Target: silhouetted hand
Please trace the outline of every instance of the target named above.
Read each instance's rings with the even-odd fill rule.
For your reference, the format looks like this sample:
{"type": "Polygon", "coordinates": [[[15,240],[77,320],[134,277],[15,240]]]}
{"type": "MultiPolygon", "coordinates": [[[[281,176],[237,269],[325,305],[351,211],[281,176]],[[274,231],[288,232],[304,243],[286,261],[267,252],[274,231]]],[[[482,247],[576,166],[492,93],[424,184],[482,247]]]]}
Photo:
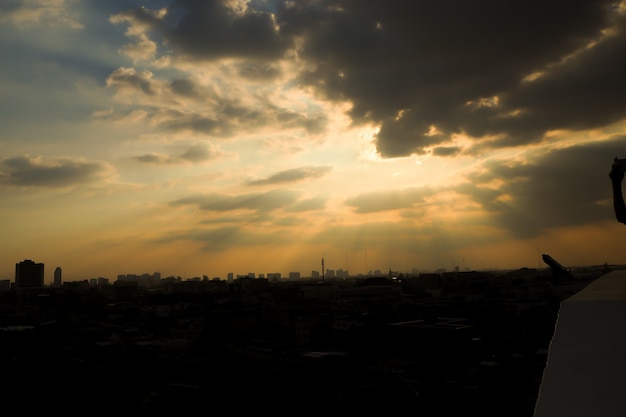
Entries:
{"type": "Polygon", "coordinates": [[[613,182],[620,182],[623,180],[624,176],[624,169],[620,163],[618,163],[618,159],[619,158],[615,157],[611,170],[609,173],[609,176],[613,182]]]}

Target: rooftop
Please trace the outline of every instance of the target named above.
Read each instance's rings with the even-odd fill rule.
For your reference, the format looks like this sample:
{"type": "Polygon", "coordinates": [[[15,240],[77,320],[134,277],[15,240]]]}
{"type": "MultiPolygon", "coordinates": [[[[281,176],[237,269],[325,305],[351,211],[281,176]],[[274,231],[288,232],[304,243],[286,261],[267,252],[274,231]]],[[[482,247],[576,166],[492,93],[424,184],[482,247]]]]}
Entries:
{"type": "Polygon", "coordinates": [[[626,271],[620,270],[607,273],[561,303],[554,334],[549,349],[546,367],[544,371],[533,417],[622,416],[626,415],[626,327],[626,271]]]}

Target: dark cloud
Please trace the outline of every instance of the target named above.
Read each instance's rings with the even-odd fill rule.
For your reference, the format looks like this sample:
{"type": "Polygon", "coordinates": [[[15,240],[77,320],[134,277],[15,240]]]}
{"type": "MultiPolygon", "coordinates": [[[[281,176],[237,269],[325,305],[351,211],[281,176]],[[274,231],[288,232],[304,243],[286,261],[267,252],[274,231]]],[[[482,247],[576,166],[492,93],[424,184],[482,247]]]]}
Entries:
{"type": "Polygon", "coordinates": [[[462,148],[458,147],[453,147],[440,146],[433,148],[433,152],[432,150],[433,155],[438,156],[446,157],[451,156],[455,156],[462,152],[462,148]]]}
{"type": "Polygon", "coordinates": [[[267,63],[246,62],[246,63],[240,65],[238,71],[239,75],[245,78],[252,80],[261,81],[270,80],[279,77],[283,72],[277,67],[267,63]]]}
{"type": "Polygon", "coordinates": [[[154,81],[151,73],[146,71],[138,72],[132,68],[118,68],[110,74],[106,81],[108,87],[118,90],[138,90],[149,96],[153,96],[157,94],[158,88],[154,86],[154,81]]]}
{"type": "Polygon", "coordinates": [[[286,170],[274,174],[266,178],[256,180],[252,180],[247,183],[250,185],[256,186],[259,185],[271,185],[287,183],[297,182],[313,178],[319,178],[332,170],[332,167],[328,166],[311,166],[309,167],[304,167],[286,170]]]}
{"type": "Polygon", "coordinates": [[[79,184],[95,182],[101,180],[108,171],[108,167],[104,164],[100,162],[89,162],[67,158],[61,158],[45,161],[40,158],[28,156],[20,156],[3,159],[0,164],[1,169],[0,176],[4,182],[10,185],[25,186],[58,187],[65,187],[79,184]]]}
{"type": "Polygon", "coordinates": [[[582,225],[600,221],[613,220],[611,185],[608,175],[613,159],[624,147],[619,143],[626,138],[620,138],[609,142],[593,143],[549,152],[526,164],[518,163],[494,162],[486,166],[487,170],[469,178],[470,182],[456,187],[456,191],[466,195],[469,201],[477,202],[490,214],[491,220],[498,227],[509,230],[517,237],[534,237],[551,228],[582,225]],[[494,181],[501,181],[501,185],[493,187],[494,181]]]}
{"type": "MultiPolygon", "coordinates": [[[[626,47],[625,23],[614,0],[553,1],[533,0],[514,0],[504,3],[494,0],[442,0],[435,2],[408,0],[365,2],[342,0],[306,0],[281,3],[271,11],[256,9],[253,1],[240,10],[233,9],[235,2],[179,0],[172,3],[164,14],[142,8],[121,12],[114,20],[140,25],[161,38],[174,54],[192,59],[242,58],[235,66],[240,75],[255,80],[271,79],[279,75],[277,61],[296,56],[303,69],[297,76],[297,85],[312,89],[325,98],[352,103],[350,114],[355,123],[372,123],[381,127],[375,139],[378,151],[386,158],[433,151],[440,156],[448,156],[456,150],[445,147],[452,134],[465,133],[477,138],[492,137],[491,142],[482,141],[469,152],[482,152],[485,148],[517,146],[543,140],[545,133],[557,129],[577,130],[600,127],[626,118],[626,80],[624,51],[626,47]],[[434,126],[440,134],[430,134],[434,126]]],[[[235,105],[221,107],[215,117],[196,115],[167,125],[173,129],[188,129],[229,135],[228,126],[268,126],[274,123],[277,129],[297,125],[312,133],[321,133],[327,120],[282,112],[277,109],[245,109],[235,105]],[[215,123],[224,124],[218,133],[215,123]]],[[[116,73],[110,80],[151,94],[155,91],[144,74],[116,73]]],[[[192,84],[177,80],[171,87],[176,94],[193,94],[192,84]]]]}
{"type": "Polygon", "coordinates": [[[167,164],[172,163],[173,158],[168,155],[159,154],[155,153],[150,153],[135,157],[136,160],[140,162],[154,164],[167,164]]]}
{"type": "MultiPolygon", "coordinates": [[[[285,241],[294,237],[287,231],[283,231],[279,234],[255,229],[249,229],[236,225],[230,225],[215,228],[209,227],[201,227],[177,232],[165,235],[158,240],[159,243],[167,243],[175,241],[192,241],[201,243],[205,251],[224,251],[229,249],[247,247],[259,245],[284,244],[285,241]]],[[[294,226],[293,219],[288,218],[283,221],[289,226],[294,226]]]]}
{"type": "Polygon", "coordinates": [[[198,88],[194,82],[190,79],[180,78],[181,79],[176,79],[171,82],[171,89],[173,93],[184,96],[193,97],[198,97],[198,88]]]}
{"type": "Polygon", "coordinates": [[[163,165],[172,164],[178,164],[186,162],[197,163],[203,162],[211,159],[216,156],[216,152],[206,143],[197,143],[192,145],[184,152],[176,156],[153,153],[145,154],[134,158],[139,162],[163,165]]]}
{"type": "Polygon", "coordinates": [[[433,190],[428,187],[415,187],[401,190],[391,190],[377,191],[363,194],[346,199],[346,204],[354,208],[357,213],[367,213],[412,208],[424,203],[424,198],[433,194],[433,190]]]}
{"type": "Polygon", "coordinates": [[[626,117],[626,95],[620,94],[626,82],[623,51],[626,46],[621,20],[610,21],[608,15],[615,1],[546,2],[541,0],[500,2],[487,0],[478,1],[446,0],[431,2],[408,0],[393,0],[382,2],[300,1],[278,13],[282,34],[303,37],[300,57],[311,63],[309,70],[302,74],[300,81],[315,88],[331,99],[352,101],[353,105],[351,115],[355,121],[374,122],[382,125],[376,141],[378,149],[384,156],[399,156],[417,153],[448,138],[451,133],[467,132],[473,135],[503,135],[506,139],[497,146],[510,146],[539,140],[547,130],[559,128],[575,129],[602,125],[626,117]],[[594,47],[559,65],[562,59],[599,39],[603,30],[611,25],[616,35],[605,37],[594,47]],[[546,69],[545,76],[532,82],[521,82],[527,75],[546,69]],[[425,135],[434,124],[445,135],[429,136],[425,135]],[[511,116],[511,111],[522,110],[518,116],[511,116]]]}
{"type": "MultiPolygon", "coordinates": [[[[229,104],[224,99],[217,94],[213,85],[206,86],[198,83],[196,79],[188,77],[179,77],[169,81],[169,92],[164,89],[163,92],[163,98],[167,99],[171,97],[168,93],[172,93],[174,98],[191,99],[207,108],[219,108],[227,106],[229,104]]],[[[183,103],[188,103],[188,100],[176,100],[183,103]]]]}
{"type": "Polygon", "coordinates": [[[243,238],[244,234],[242,229],[237,226],[223,226],[225,227],[196,229],[172,233],[164,236],[157,241],[160,243],[166,243],[183,240],[189,240],[203,243],[206,250],[217,251],[222,251],[235,246],[240,247],[246,245],[246,240],[243,238]]]}
{"type": "Polygon", "coordinates": [[[214,106],[208,106],[213,115],[185,112],[174,110],[163,110],[158,113],[158,122],[162,128],[172,131],[186,131],[223,137],[229,137],[244,129],[252,130],[268,127],[273,127],[277,129],[303,129],[311,134],[321,134],[325,129],[328,121],[326,117],[322,116],[309,117],[305,115],[281,109],[269,104],[262,108],[249,108],[224,100],[214,106]]]}
{"type": "Polygon", "coordinates": [[[227,98],[219,95],[211,88],[201,87],[191,79],[181,77],[169,82],[155,78],[150,71],[137,71],[133,68],[117,68],[107,79],[107,86],[119,92],[128,93],[143,94],[144,110],[160,128],[174,132],[190,132],[223,137],[229,137],[245,129],[249,131],[271,127],[278,130],[293,129],[302,129],[310,134],[318,135],[324,132],[328,123],[328,118],[322,114],[302,114],[276,106],[263,97],[256,97],[259,101],[253,105],[242,104],[239,100],[227,98]],[[201,103],[202,112],[194,111],[185,111],[176,109],[176,102],[172,100],[173,96],[189,98],[201,103]]]}
{"type": "Polygon", "coordinates": [[[181,159],[192,162],[200,162],[208,160],[212,158],[213,154],[210,148],[203,144],[194,144],[186,151],[182,154],[180,156],[181,159]]]}
{"type": "Polygon", "coordinates": [[[467,132],[476,136],[506,134],[504,138],[490,143],[490,146],[505,146],[520,145],[541,140],[545,132],[558,129],[580,130],[602,127],[621,120],[626,116],[626,95],[621,94],[626,86],[625,57],[623,52],[626,48],[626,35],[621,27],[618,34],[609,37],[592,48],[572,57],[565,62],[554,67],[533,82],[522,83],[515,87],[503,92],[500,106],[496,108],[482,108],[474,121],[465,124],[467,132]],[[506,113],[519,112],[515,117],[503,117],[506,113]]]}
{"type": "Polygon", "coordinates": [[[238,56],[266,59],[279,58],[286,50],[289,45],[279,32],[272,14],[256,10],[249,9],[244,12],[240,13],[231,9],[226,1],[220,0],[209,0],[200,2],[193,0],[180,0],[173,3],[172,8],[172,17],[182,16],[179,20],[172,22],[173,26],[163,31],[163,36],[173,45],[192,57],[203,58],[229,57],[238,56]]]}
{"type": "Polygon", "coordinates": [[[298,196],[297,192],[288,190],[272,190],[264,193],[255,193],[236,195],[235,196],[215,193],[211,194],[193,196],[173,201],[171,205],[194,205],[203,210],[221,212],[237,210],[250,210],[264,212],[271,211],[289,206],[296,201],[298,196]]]}
{"type": "Polygon", "coordinates": [[[125,10],[115,14],[110,17],[110,21],[113,23],[128,22],[137,24],[153,29],[151,30],[160,31],[163,25],[162,16],[159,9],[151,10],[143,6],[125,10]]]}
{"type": "Polygon", "coordinates": [[[227,134],[229,131],[224,124],[215,118],[194,113],[186,113],[175,111],[167,111],[168,116],[167,120],[161,123],[161,127],[171,131],[189,131],[206,134],[216,134],[220,135],[227,134]]]}
{"type": "Polygon", "coordinates": [[[328,121],[326,117],[322,115],[310,117],[309,116],[298,113],[276,109],[276,118],[278,123],[278,127],[285,128],[304,128],[309,134],[319,134],[324,132],[328,121]]]}
{"type": "MultiPolygon", "coordinates": [[[[402,213],[405,218],[411,218],[416,209],[425,203],[425,198],[438,193],[453,191],[466,198],[466,203],[456,201],[449,210],[463,211],[477,204],[487,215],[487,223],[509,233],[518,238],[532,238],[555,228],[586,225],[595,222],[614,221],[611,186],[608,174],[614,157],[623,157],[623,136],[612,140],[558,149],[535,155],[535,159],[525,163],[512,161],[493,161],[482,165],[481,170],[468,176],[466,181],[456,185],[439,188],[422,187],[371,192],[346,199],[346,204],[353,207],[357,213],[367,213],[391,210],[406,210],[402,213]]],[[[482,221],[465,217],[464,223],[467,227],[474,221],[482,221]]]]}
{"type": "Polygon", "coordinates": [[[6,0],[1,3],[0,4],[0,11],[3,13],[9,13],[14,12],[18,10],[22,7],[23,7],[23,2],[20,0],[6,0]]]}
{"type": "Polygon", "coordinates": [[[225,0],[207,0],[203,1],[187,0],[175,0],[168,8],[166,17],[143,7],[125,11],[116,15],[112,21],[126,20],[144,25],[163,38],[165,42],[173,47],[178,53],[191,59],[214,59],[224,57],[244,57],[264,60],[280,58],[290,46],[289,39],[281,36],[272,13],[252,9],[242,10],[234,10],[225,0]]]}

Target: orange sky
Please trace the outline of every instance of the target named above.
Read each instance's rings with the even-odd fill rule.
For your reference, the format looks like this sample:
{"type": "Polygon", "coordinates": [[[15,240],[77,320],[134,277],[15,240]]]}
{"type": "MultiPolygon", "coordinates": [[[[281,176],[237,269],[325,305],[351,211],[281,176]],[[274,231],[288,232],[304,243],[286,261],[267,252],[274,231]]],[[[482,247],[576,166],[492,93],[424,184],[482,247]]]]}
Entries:
{"type": "Polygon", "coordinates": [[[510,1],[504,11],[497,2],[429,2],[402,0],[368,3],[340,1],[158,1],[134,8],[127,1],[33,1],[0,5],[0,41],[4,64],[0,64],[0,211],[2,230],[0,279],[14,279],[15,264],[25,259],[46,263],[46,282],[60,265],[66,281],[159,271],[163,275],[224,277],[228,274],[309,273],[322,267],[364,274],[371,270],[396,271],[542,267],[538,253],[548,253],[565,266],[626,262],[626,228],[614,220],[608,174],[614,157],[626,157],[623,122],[626,118],[625,25],[623,6],[612,1],[566,2],[567,10],[542,1],[510,1]]]}

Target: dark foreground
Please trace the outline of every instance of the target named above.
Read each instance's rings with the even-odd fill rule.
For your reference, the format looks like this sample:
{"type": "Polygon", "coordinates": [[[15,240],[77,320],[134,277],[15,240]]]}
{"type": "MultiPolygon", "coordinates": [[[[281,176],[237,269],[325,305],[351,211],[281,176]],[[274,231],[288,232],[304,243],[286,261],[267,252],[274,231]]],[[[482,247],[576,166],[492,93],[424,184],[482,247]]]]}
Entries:
{"type": "Polygon", "coordinates": [[[59,412],[66,416],[128,413],[157,414],[267,413],[276,416],[334,416],[381,415],[448,416],[465,415],[531,417],[561,301],[606,271],[592,271],[573,281],[555,284],[549,271],[522,270],[499,274],[473,272],[442,276],[407,277],[402,279],[366,278],[322,282],[308,281],[271,283],[261,279],[231,283],[208,281],[149,289],[127,284],[95,288],[72,285],[0,293],[0,371],[2,383],[2,416],[17,416],[59,412]]]}

